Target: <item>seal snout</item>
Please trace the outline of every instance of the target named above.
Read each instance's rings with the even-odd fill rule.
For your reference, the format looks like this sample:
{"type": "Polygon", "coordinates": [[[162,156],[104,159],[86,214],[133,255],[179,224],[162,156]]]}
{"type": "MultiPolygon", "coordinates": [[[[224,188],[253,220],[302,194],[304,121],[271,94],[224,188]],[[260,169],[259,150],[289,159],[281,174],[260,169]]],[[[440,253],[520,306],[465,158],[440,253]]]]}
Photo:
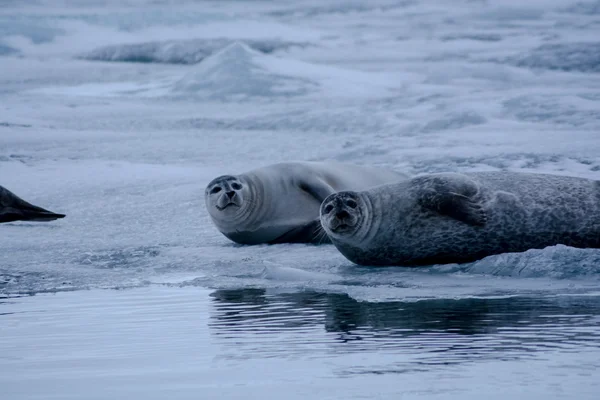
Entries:
{"type": "Polygon", "coordinates": [[[222,211],[223,210],[231,206],[240,208],[241,204],[241,198],[239,194],[235,191],[231,190],[225,192],[220,195],[216,205],[216,208],[222,211]]]}
{"type": "Polygon", "coordinates": [[[235,176],[223,176],[215,179],[207,186],[206,194],[217,210],[222,211],[231,208],[241,208],[243,201],[243,197],[242,192],[244,187],[240,181],[235,176]]]}
{"type": "Polygon", "coordinates": [[[326,198],[321,207],[321,219],[323,226],[327,228],[331,232],[340,234],[352,231],[357,225],[359,221],[360,211],[358,207],[358,196],[353,192],[339,192],[326,198]]]}
{"type": "Polygon", "coordinates": [[[350,215],[347,211],[343,210],[342,211],[338,211],[335,216],[336,216],[336,218],[341,220],[346,219],[350,217],[350,215]]]}

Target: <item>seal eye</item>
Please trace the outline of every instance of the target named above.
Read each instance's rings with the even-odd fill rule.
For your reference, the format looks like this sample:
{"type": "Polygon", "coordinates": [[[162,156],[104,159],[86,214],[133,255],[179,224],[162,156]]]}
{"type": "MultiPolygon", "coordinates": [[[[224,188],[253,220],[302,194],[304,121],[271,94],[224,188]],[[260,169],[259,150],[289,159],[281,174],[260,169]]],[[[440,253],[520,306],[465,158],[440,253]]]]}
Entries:
{"type": "Polygon", "coordinates": [[[346,205],[351,208],[354,209],[357,207],[357,202],[351,199],[350,199],[346,201],[346,205]]]}
{"type": "Polygon", "coordinates": [[[235,190],[240,190],[242,187],[242,185],[236,182],[232,183],[231,187],[235,190]]]}
{"type": "Polygon", "coordinates": [[[333,209],[333,206],[330,204],[329,204],[323,209],[325,210],[323,210],[325,214],[326,214],[330,213],[333,209]]]}
{"type": "Polygon", "coordinates": [[[221,187],[217,186],[213,188],[210,192],[211,194],[215,194],[221,191],[221,187]]]}

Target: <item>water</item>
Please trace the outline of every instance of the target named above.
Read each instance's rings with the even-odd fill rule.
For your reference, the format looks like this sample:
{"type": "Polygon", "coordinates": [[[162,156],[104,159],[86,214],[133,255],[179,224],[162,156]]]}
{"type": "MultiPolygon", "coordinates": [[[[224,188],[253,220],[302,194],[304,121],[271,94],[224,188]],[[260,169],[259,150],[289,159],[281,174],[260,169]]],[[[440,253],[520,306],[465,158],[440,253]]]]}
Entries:
{"type": "Polygon", "coordinates": [[[262,289],[209,290],[194,288],[166,288],[162,286],[118,291],[90,291],[39,296],[0,302],[2,325],[1,362],[3,370],[0,380],[6,398],[48,399],[163,398],[296,398],[420,398],[480,398],[483,393],[494,400],[514,396],[518,398],[596,398],[599,388],[598,372],[600,349],[600,299],[596,296],[563,296],[380,302],[359,302],[344,294],[330,294],[314,292],[275,293],[262,289]]]}
{"type": "Polygon", "coordinates": [[[5,1],[0,9],[0,184],[33,203],[68,216],[49,224],[13,223],[0,225],[0,379],[6,398],[334,398],[597,398],[599,352],[600,250],[560,246],[493,256],[473,263],[430,266],[416,269],[359,267],[347,261],[331,246],[282,245],[245,247],[232,244],[213,227],[202,203],[204,186],[215,177],[285,160],[331,160],[384,166],[408,173],[505,170],[550,173],[600,179],[600,82],[597,38],[600,25],[597,1],[553,0],[487,2],[465,1],[274,2],[100,1],[40,2],[31,5],[5,1]]]}

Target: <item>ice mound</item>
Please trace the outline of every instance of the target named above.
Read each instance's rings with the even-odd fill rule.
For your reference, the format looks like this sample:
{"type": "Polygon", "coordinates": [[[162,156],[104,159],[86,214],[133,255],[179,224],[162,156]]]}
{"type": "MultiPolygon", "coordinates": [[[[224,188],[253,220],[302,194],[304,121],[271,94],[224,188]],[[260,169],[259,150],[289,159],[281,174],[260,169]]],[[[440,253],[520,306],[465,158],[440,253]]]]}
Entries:
{"type": "Polygon", "coordinates": [[[229,97],[243,98],[248,97],[273,97],[277,98],[302,95],[319,90],[322,96],[361,97],[374,97],[388,95],[399,88],[410,76],[352,70],[326,65],[315,64],[302,61],[277,57],[256,51],[244,43],[235,42],[202,61],[189,73],[171,85],[171,94],[178,96],[205,96],[211,99],[229,97]]]}
{"type": "Polygon", "coordinates": [[[8,55],[12,55],[18,52],[17,50],[13,48],[0,43],[0,56],[8,55]]]}
{"type": "Polygon", "coordinates": [[[508,253],[487,257],[471,264],[466,264],[465,272],[474,273],[480,273],[498,276],[525,277],[545,277],[559,279],[571,279],[595,277],[600,279],[600,249],[582,249],[559,245],[540,249],[532,249],[522,253],[508,253]]]}
{"type": "MultiPolygon", "coordinates": [[[[184,64],[196,64],[212,54],[232,43],[232,39],[195,39],[191,40],[180,40],[113,45],[100,47],[80,56],[80,58],[97,61],[126,62],[155,63],[184,64]]],[[[248,40],[247,43],[249,47],[262,53],[268,54],[294,46],[299,46],[301,43],[284,42],[277,40],[248,40]]]]}
{"type": "Polygon", "coordinates": [[[567,126],[596,128],[600,127],[600,112],[596,100],[583,98],[569,98],[565,96],[541,95],[521,95],[505,100],[502,104],[504,111],[515,118],[520,121],[539,123],[550,123],[556,125],[563,125],[567,126]]]}
{"type": "Polygon", "coordinates": [[[193,99],[214,100],[220,101],[229,100],[237,101],[250,98],[277,98],[310,95],[351,98],[389,96],[415,77],[410,74],[360,71],[280,57],[264,53],[272,50],[262,46],[263,51],[258,51],[246,43],[236,41],[214,52],[195,65],[178,69],[177,73],[167,77],[163,76],[148,79],[146,75],[135,81],[101,82],[91,82],[73,86],[60,86],[32,89],[29,93],[74,96],[110,97],[131,96],[149,98],[193,99]]]}
{"type": "Polygon", "coordinates": [[[449,113],[438,119],[433,119],[425,123],[421,130],[421,131],[426,133],[444,130],[455,130],[470,126],[486,124],[487,119],[475,111],[467,110],[457,112],[449,113]]]}
{"type": "Polygon", "coordinates": [[[311,81],[292,76],[293,70],[288,68],[282,72],[277,72],[282,63],[294,65],[304,63],[280,59],[263,54],[240,42],[235,42],[202,61],[194,70],[175,83],[172,90],[174,94],[187,95],[199,95],[205,92],[212,97],[238,95],[243,97],[250,96],[259,96],[296,95],[306,93],[309,85],[317,85],[311,81]]]}
{"type": "Polygon", "coordinates": [[[570,5],[562,10],[569,13],[577,14],[586,15],[596,15],[600,14],[600,1],[594,1],[590,2],[578,2],[574,4],[570,5]]]}
{"type": "Polygon", "coordinates": [[[55,27],[50,21],[41,19],[39,17],[21,16],[7,14],[5,15],[0,15],[0,37],[20,36],[29,39],[32,43],[37,44],[47,43],[53,41],[56,36],[66,33],[63,29],[55,27]]]}
{"type": "Polygon", "coordinates": [[[562,43],[546,44],[536,48],[527,54],[517,56],[509,58],[508,62],[516,66],[537,69],[542,69],[566,71],[589,72],[600,72],[600,42],[589,42],[587,43],[562,43]]]}

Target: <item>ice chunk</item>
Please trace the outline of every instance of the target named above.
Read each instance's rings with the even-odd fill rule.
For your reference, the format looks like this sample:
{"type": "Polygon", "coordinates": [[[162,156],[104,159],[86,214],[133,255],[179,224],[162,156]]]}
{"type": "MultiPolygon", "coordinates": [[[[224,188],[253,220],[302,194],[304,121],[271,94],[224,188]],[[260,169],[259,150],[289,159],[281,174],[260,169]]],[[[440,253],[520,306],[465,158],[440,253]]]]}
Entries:
{"type": "Polygon", "coordinates": [[[402,85],[406,77],[391,74],[351,70],[328,65],[315,64],[298,60],[282,58],[261,53],[240,42],[235,42],[204,60],[189,73],[172,85],[172,94],[182,96],[210,96],[211,99],[223,97],[285,97],[301,95],[317,91],[325,95],[348,97],[353,98],[379,96],[390,93],[402,85]]]}
{"type": "Polygon", "coordinates": [[[557,245],[541,249],[532,249],[522,253],[507,253],[488,257],[467,266],[466,271],[473,273],[481,273],[499,276],[526,277],[547,277],[561,279],[567,279],[591,277],[600,277],[600,249],[580,249],[562,245],[557,245]]]}
{"type": "Polygon", "coordinates": [[[265,268],[262,274],[262,278],[281,281],[317,281],[326,282],[340,280],[340,277],[333,274],[311,271],[290,267],[279,266],[273,263],[265,263],[265,268]]]}
{"type": "Polygon", "coordinates": [[[18,52],[17,50],[4,44],[0,43],[0,56],[8,55],[12,55],[18,52]]]}
{"type": "Polygon", "coordinates": [[[307,85],[316,85],[309,81],[294,76],[283,73],[277,73],[269,66],[281,60],[263,54],[240,42],[235,42],[207,58],[192,71],[174,84],[173,92],[179,94],[199,94],[204,91],[213,96],[239,95],[244,96],[269,96],[301,94],[307,92],[307,85]]]}
{"type": "MultiPolygon", "coordinates": [[[[183,64],[196,64],[212,54],[232,43],[232,39],[195,39],[193,40],[165,41],[114,45],[101,47],[82,55],[81,58],[90,60],[103,61],[183,64]]],[[[277,40],[248,40],[247,43],[250,48],[263,53],[268,54],[294,46],[303,45],[299,43],[285,42],[277,40]]]]}
{"type": "Polygon", "coordinates": [[[586,15],[596,15],[600,14],[600,1],[592,1],[590,2],[578,2],[567,7],[562,10],[569,13],[577,14],[586,15]]]}
{"type": "Polygon", "coordinates": [[[56,36],[60,34],[64,34],[64,30],[56,27],[49,21],[34,17],[18,15],[2,15],[0,18],[0,37],[15,36],[21,36],[29,39],[32,43],[37,44],[52,42],[56,36]]]}
{"type": "Polygon", "coordinates": [[[586,72],[600,72],[600,42],[585,42],[583,43],[562,43],[546,44],[536,48],[527,54],[519,55],[508,59],[508,62],[516,66],[539,69],[586,72]]]}

